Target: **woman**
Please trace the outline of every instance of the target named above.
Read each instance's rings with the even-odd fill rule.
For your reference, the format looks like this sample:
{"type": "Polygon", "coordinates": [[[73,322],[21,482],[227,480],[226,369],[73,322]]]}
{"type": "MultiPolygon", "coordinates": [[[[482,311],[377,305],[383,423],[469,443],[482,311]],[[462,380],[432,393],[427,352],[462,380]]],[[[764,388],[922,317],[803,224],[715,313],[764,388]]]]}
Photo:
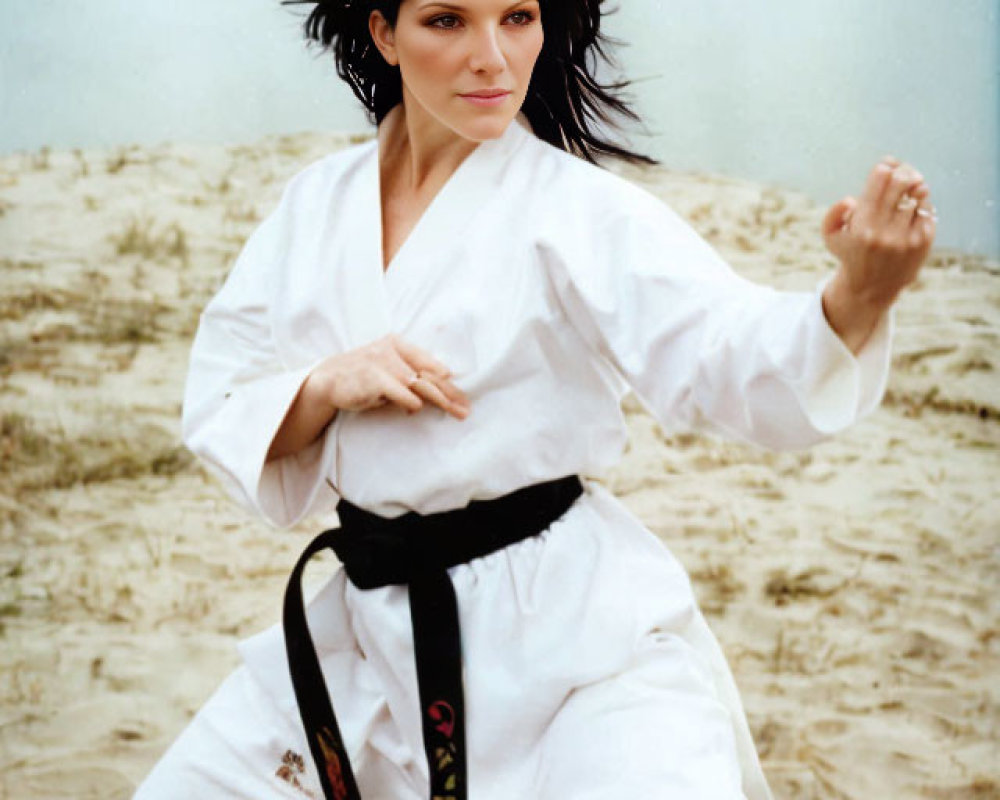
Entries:
{"type": "Polygon", "coordinates": [[[336,51],[338,67],[378,122],[378,139],[329,156],[295,176],[277,209],[252,236],[222,290],[206,308],[194,346],[184,411],[185,439],[244,503],[280,526],[336,503],[343,529],[322,535],[300,560],[289,586],[284,623],[242,644],[245,663],[218,690],[138,791],[138,797],[574,798],[765,798],[770,796],[726,661],[696,605],[687,575],[665,547],[598,484],[574,476],[597,474],[619,458],[626,438],[618,401],[631,387],[664,424],[700,425],[770,447],[802,447],[845,428],[878,406],[888,374],[892,303],[924,261],[936,231],[927,188],[916,170],[891,158],[873,168],[860,199],[846,198],[828,211],[822,233],[841,266],[813,292],[785,293],[746,282],[661,201],[587,161],[600,153],[642,159],[592,134],[588,120],[629,109],[592,78],[589,65],[600,51],[600,1],[416,0],[315,2],[306,32],[336,51]],[[302,614],[298,580],[311,552],[330,546],[345,563],[302,614]]]}

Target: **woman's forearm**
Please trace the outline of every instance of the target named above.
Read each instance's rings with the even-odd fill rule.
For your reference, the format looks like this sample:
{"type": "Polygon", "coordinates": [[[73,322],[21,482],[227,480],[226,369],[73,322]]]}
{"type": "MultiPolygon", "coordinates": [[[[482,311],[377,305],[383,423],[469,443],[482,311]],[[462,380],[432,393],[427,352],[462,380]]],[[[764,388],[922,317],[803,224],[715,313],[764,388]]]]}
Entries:
{"type": "Polygon", "coordinates": [[[316,440],[333,420],[338,410],[330,401],[330,391],[320,386],[323,377],[315,371],[303,383],[271,443],[267,456],[268,461],[299,452],[316,440]]]}

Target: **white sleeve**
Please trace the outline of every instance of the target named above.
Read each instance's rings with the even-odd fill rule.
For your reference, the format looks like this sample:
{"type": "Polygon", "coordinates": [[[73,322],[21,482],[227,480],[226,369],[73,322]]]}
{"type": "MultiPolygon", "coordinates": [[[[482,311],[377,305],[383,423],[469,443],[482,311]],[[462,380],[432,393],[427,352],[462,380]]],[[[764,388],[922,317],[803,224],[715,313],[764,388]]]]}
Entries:
{"type": "Polygon", "coordinates": [[[572,324],[614,365],[664,427],[699,427],[775,449],[801,448],[844,429],[877,407],[885,391],[890,365],[893,314],[887,313],[861,352],[855,357],[831,328],[822,310],[821,293],[825,280],[812,292],[783,292],[748,281],[735,273],[707,242],[665,204],[651,195],[626,213],[602,224],[596,231],[578,236],[578,242],[546,257],[557,296],[572,324]]]}
{"type": "Polygon", "coordinates": [[[183,437],[186,445],[217,475],[234,498],[275,525],[288,527],[306,515],[333,506],[338,497],[326,479],[334,455],[331,437],[323,436],[299,453],[265,463],[266,455],[274,436],[307,376],[315,365],[288,365],[278,356],[272,336],[271,317],[275,283],[283,268],[284,237],[283,202],[249,238],[221,290],[204,309],[193,345],[183,405],[183,437]]]}

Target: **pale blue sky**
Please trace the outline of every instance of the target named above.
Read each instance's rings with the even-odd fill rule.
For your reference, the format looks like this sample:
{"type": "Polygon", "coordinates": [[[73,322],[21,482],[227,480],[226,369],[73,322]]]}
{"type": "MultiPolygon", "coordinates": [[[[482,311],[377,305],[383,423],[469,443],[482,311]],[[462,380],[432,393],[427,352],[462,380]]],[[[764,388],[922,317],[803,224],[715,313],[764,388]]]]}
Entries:
{"type": "MultiPolygon", "coordinates": [[[[818,202],[828,203],[857,190],[871,164],[887,151],[913,162],[926,174],[941,214],[938,244],[1000,255],[997,219],[1000,188],[1000,23],[997,0],[809,0],[615,0],[623,9],[608,19],[606,28],[630,44],[619,52],[628,77],[639,79],[634,95],[655,137],[633,136],[633,143],[675,168],[717,171],[805,190],[818,202]]],[[[272,0],[60,0],[3,0],[0,4],[0,152],[171,140],[249,142],[265,133],[318,129],[367,130],[367,123],[350,91],[337,78],[331,62],[304,51],[295,11],[272,0]]]]}

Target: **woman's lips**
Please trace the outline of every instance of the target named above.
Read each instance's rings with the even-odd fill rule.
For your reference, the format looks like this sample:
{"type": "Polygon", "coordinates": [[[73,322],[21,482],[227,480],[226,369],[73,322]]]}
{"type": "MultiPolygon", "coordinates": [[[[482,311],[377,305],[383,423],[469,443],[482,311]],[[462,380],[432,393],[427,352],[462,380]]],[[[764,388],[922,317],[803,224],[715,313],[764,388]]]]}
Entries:
{"type": "Polygon", "coordinates": [[[490,107],[502,104],[512,92],[504,92],[489,96],[465,94],[459,96],[478,106],[485,107],[490,107]]]}

